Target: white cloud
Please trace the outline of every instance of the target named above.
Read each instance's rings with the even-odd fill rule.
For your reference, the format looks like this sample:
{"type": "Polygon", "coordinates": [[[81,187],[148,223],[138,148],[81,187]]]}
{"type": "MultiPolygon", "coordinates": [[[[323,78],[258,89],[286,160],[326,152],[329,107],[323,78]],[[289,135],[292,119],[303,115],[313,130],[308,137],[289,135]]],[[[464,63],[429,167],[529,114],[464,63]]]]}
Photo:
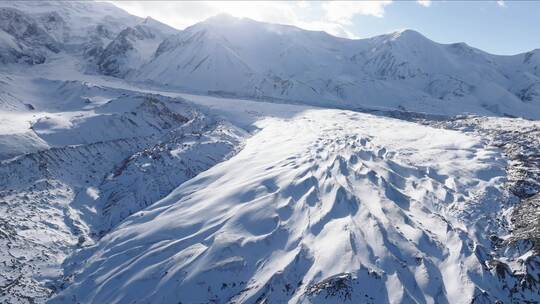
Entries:
{"type": "Polygon", "coordinates": [[[501,7],[506,7],[506,5],[505,1],[501,0],[497,0],[499,1],[496,1],[497,5],[501,7]]]}
{"type": "Polygon", "coordinates": [[[327,2],[322,4],[322,8],[326,11],[326,17],[331,21],[336,22],[340,24],[350,24],[353,17],[357,15],[369,15],[377,17],[383,17],[384,11],[385,6],[389,5],[393,1],[387,0],[389,1],[333,1],[327,2]]]}
{"type": "Polygon", "coordinates": [[[310,6],[310,2],[308,1],[299,1],[296,3],[298,7],[302,8],[306,8],[310,6]]]}
{"type": "Polygon", "coordinates": [[[340,24],[329,22],[320,21],[316,21],[304,22],[300,21],[295,24],[294,25],[304,29],[315,31],[324,31],[334,36],[345,38],[354,39],[358,38],[358,36],[348,30],[346,26],[340,24]]]}
{"type": "Polygon", "coordinates": [[[195,5],[191,5],[189,2],[157,1],[153,2],[139,1],[110,1],[115,5],[134,15],[142,17],[150,16],[155,19],[177,28],[181,29],[219,13],[213,6],[208,5],[204,2],[199,2],[195,5]]]}
{"type": "Polygon", "coordinates": [[[311,30],[325,31],[333,35],[348,38],[357,38],[352,29],[352,19],[358,15],[367,15],[379,17],[383,17],[385,6],[389,5],[392,1],[342,1],[320,2],[300,1],[296,2],[288,1],[182,1],[109,1],[117,6],[135,15],[142,17],[150,16],[155,19],[179,29],[183,29],[198,22],[221,13],[226,13],[238,17],[247,17],[259,21],[292,25],[311,30]]]}
{"type": "Polygon", "coordinates": [[[426,7],[432,6],[431,5],[431,0],[417,0],[417,4],[418,3],[423,6],[426,7]]]}
{"type": "MultiPolygon", "coordinates": [[[[235,1],[182,1],[178,2],[174,1],[110,1],[115,5],[127,11],[132,14],[142,17],[150,16],[157,20],[161,21],[177,28],[182,29],[215,15],[222,13],[226,13],[238,17],[248,17],[260,21],[289,24],[293,24],[301,18],[297,15],[298,6],[292,2],[281,2],[259,1],[255,2],[235,1]]],[[[301,4],[305,9],[306,4],[301,4]]]]}

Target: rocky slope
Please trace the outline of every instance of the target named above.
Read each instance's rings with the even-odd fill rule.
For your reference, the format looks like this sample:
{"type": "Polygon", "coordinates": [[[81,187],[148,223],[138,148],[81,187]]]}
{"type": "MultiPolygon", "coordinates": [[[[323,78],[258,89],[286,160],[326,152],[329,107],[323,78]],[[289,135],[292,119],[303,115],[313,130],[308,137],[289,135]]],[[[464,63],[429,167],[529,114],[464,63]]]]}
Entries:
{"type": "MultiPolygon", "coordinates": [[[[86,111],[78,108],[74,117],[71,112],[51,113],[33,121],[33,133],[50,147],[41,147],[38,151],[1,161],[0,206],[2,210],[0,233],[0,249],[3,258],[0,268],[0,301],[14,303],[42,302],[63,285],[57,279],[63,275],[61,264],[64,258],[76,249],[92,243],[130,214],[142,209],[167,194],[178,185],[233,154],[239,145],[243,134],[231,126],[203,114],[182,100],[123,91],[121,96],[86,111]],[[70,119],[65,126],[59,117],[70,119]]],[[[67,84],[59,87],[80,93],[79,86],[67,84]]]]}

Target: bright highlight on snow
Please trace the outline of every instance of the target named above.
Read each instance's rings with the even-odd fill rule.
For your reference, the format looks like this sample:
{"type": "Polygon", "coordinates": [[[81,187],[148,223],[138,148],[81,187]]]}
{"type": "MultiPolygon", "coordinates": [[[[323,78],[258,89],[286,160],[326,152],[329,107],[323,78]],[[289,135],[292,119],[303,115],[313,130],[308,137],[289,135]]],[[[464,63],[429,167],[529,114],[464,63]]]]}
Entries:
{"type": "Polygon", "coordinates": [[[0,303],[535,303],[540,301],[540,122],[540,53],[536,50],[512,56],[496,56],[461,43],[439,44],[410,29],[356,41],[289,26],[218,14],[181,31],[150,18],[135,17],[107,2],[0,2],[0,303]]]}

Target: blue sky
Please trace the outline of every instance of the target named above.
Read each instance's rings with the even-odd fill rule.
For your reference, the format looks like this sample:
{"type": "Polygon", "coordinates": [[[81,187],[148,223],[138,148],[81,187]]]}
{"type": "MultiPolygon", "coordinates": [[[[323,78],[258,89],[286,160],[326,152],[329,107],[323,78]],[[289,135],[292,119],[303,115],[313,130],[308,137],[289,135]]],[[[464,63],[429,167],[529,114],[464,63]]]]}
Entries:
{"type": "Polygon", "coordinates": [[[489,1],[461,1],[431,2],[430,7],[421,7],[410,1],[402,1],[393,3],[385,7],[385,15],[381,18],[370,16],[355,16],[353,20],[355,33],[359,36],[367,37],[398,28],[408,28],[416,30],[433,40],[444,43],[455,42],[463,42],[495,54],[513,54],[532,50],[540,47],[540,2],[526,1],[508,1],[500,3],[489,1]]]}
{"type": "Polygon", "coordinates": [[[463,42],[494,54],[514,54],[540,48],[540,1],[354,1],[279,1],[275,2],[269,1],[230,1],[164,2],[110,1],[133,14],[143,17],[149,16],[175,27],[181,29],[219,13],[226,13],[239,17],[247,17],[261,21],[293,25],[312,30],[323,30],[333,35],[350,38],[364,38],[404,29],[415,29],[434,41],[445,43],[463,42]]]}

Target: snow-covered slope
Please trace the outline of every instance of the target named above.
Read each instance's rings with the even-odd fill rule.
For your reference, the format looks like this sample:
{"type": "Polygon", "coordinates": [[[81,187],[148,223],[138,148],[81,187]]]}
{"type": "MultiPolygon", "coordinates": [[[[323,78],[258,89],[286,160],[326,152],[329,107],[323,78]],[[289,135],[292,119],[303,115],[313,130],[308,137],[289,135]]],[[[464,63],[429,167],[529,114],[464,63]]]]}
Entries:
{"type": "Polygon", "coordinates": [[[335,303],[535,303],[540,301],[540,220],[539,122],[497,115],[512,115],[539,118],[540,54],[538,50],[513,56],[495,56],[462,44],[440,45],[413,31],[402,31],[369,39],[350,40],[292,27],[218,15],[180,32],[152,19],[135,17],[105,2],[0,2],[0,288],[0,303],[19,303],[335,303]],[[427,115],[408,111],[448,114],[474,113],[488,116],[461,116],[427,115]],[[252,96],[243,100],[215,95],[252,96]],[[354,112],[350,109],[374,113],[378,116],[354,112]]]}
{"type": "Polygon", "coordinates": [[[77,80],[65,81],[20,76],[2,75],[2,98],[8,100],[0,110],[0,158],[0,264],[0,303],[42,303],[62,284],[58,280],[63,274],[61,264],[64,258],[77,248],[90,244],[126,217],[161,198],[183,182],[233,154],[240,145],[244,133],[233,126],[203,113],[196,107],[180,98],[174,98],[103,86],[77,80]]]}
{"type": "Polygon", "coordinates": [[[435,129],[401,121],[345,111],[303,108],[290,106],[273,107],[259,104],[255,113],[246,114],[244,110],[249,103],[228,104],[231,120],[248,115],[257,117],[255,125],[261,130],[248,140],[240,153],[183,184],[162,200],[130,217],[95,246],[74,256],[67,265],[73,266],[74,282],[52,303],[174,303],[387,303],[486,303],[501,300],[506,303],[537,299],[538,288],[521,287],[518,272],[538,277],[538,260],[530,259],[514,274],[500,273],[498,256],[494,256],[490,233],[504,234],[504,198],[505,162],[497,150],[487,146],[478,139],[458,132],[435,129]]]}
{"type": "Polygon", "coordinates": [[[164,41],[157,50],[153,59],[139,70],[139,74],[131,79],[203,92],[234,94],[240,96],[277,98],[318,105],[346,107],[399,108],[414,111],[444,114],[471,113],[494,115],[508,115],[540,118],[537,88],[539,82],[535,52],[513,56],[497,56],[486,53],[461,43],[445,45],[433,42],[415,31],[407,30],[363,40],[350,40],[334,37],[322,32],[312,32],[289,26],[262,23],[247,19],[238,19],[223,14],[197,24],[164,41]]]}

